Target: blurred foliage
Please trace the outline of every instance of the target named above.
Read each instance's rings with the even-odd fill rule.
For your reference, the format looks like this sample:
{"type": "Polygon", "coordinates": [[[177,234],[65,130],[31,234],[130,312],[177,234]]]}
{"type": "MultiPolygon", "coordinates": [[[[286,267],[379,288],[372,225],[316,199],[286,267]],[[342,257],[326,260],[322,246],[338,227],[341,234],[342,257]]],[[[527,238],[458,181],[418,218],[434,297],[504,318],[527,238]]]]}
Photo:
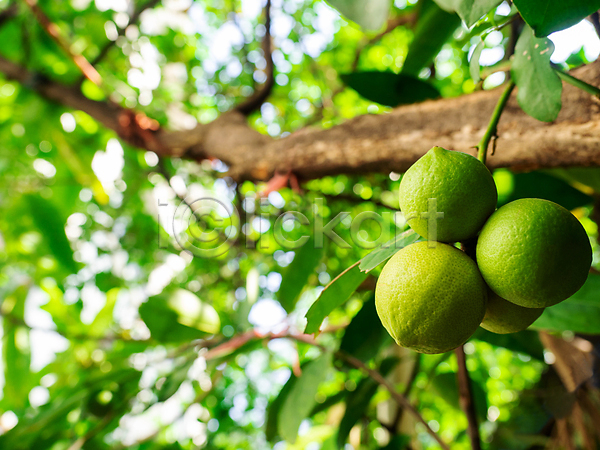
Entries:
{"type": "MultiPolygon", "coordinates": [[[[183,129],[213,120],[251,95],[266,77],[261,41],[265,32],[261,1],[165,0],[143,12],[135,24],[128,21],[150,1],[39,0],[39,6],[71,44],[71,51],[93,61],[107,48],[96,66],[104,81],[101,88],[83,80],[76,65],[42,29],[24,2],[16,2],[17,14],[0,25],[1,55],[26,67],[34,76],[22,85],[2,78],[0,82],[0,302],[2,348],[0,440],[1,449],[125,449],[143,450],[216,449],[334,449],[349,441],[354,448],[436,448],[435,441],[370,378],[334,357],[337,351],[350,354],[383,373],[414,402],[426,421],[454,449],[469,449],[466,418],[459,412],[454,377],[458,366],[453,354],[420,356],[398,349],[381,327],[372,305],[373,278],[352,265],[407,227],[394,221],[400,174],[342,175],[304,182],[302,193],[286,188],[259,199],[263,184],[230,180],[221,161],[158,160],[156,155],[131,148],[85,113],[45,101],[31,89],[48,78],[80,86],[86,97],[140,110],[170,129],[183,129]],[[287,245],[273,233],[279,217],[294,211],[309,219],[280,223],[286,242],[299,242],[319,220],[325,226],[333,220],[336,237],[298,247],[287,245]],[[239,214],[239,222],[212,205],[202,224],[191,219],[190,209],[179,198],[212,198],[239,214]],[[209,259],[195,254],[211,244],[193,240],[206,227],[217,228],[211,236],[224,239],[222,250],[209,259]],[[305,331],[308,311],[308,331],[323,330],[316,345],[284,337],[305,331]],[[377,212],[378,220],[365,220],[357,233],[350,218],[377,212]]],[[[361,114],[386,113],[391,106],[437,96],[452,97],[500,84],[502,71],[479,83],[479,51],[493,50],[499,57],[488,66],[507,58],[515,9],[487,0],[488,11],[470,10],[466,1],[380,2],[387,19],[414,17],[380,35],[362,29],[320,0],[272,1],[275,86],[269,98],[248,120],[257,131],[278,137],[308,126],[326,128],[361,114]],[[479,43],[477,61],[469,66],[470,54],[479,43]]],[[[535,331],[500,337],[480,330],[466,346],[485,448],[531,448],[549,439],[546,427],[555,419],[542,398],[556,376],[535,331]]],[[[598,168],[514,174],[503,169],[494,173],[503,203],[524,196],[547,197],[573,210],[588,230],[598,262],[597,229],[592,207],[600,191],[598,168]]],[[[535,325],[552,331],[599,333],[600,309],[596,274],[574,298],[547,311],[535,325]]],[[[362,262],[376,275],[393,250],[380,249],[362,262]]],[[[564,63],[564,69],[588,62],[583,48],[564,63]]],[[[370,16],[366,26],[386,21],[370,16]]],[[[333,2],[358,7],[359,1],[333,2]]],[[[1,11],[13,2],[0,0],[1,11]]]]}

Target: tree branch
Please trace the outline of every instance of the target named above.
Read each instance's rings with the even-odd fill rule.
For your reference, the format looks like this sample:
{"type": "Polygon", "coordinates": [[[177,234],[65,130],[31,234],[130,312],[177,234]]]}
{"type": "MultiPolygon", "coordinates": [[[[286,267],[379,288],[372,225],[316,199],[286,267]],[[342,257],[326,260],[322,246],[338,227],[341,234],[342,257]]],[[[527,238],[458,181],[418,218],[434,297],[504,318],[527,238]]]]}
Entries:
{"type": "MultiPolygon", "coordinates": [[[[148,118],[109,101],[89,100],[76,88],[46,79],[38,83],[38,75],[5,58],[0,57],[0,71],[7,77],[35,90],[45,98],[73,109],[82,110],[119,135],[128,143],[141,149],[153,151],[164,157],[175,156],[198,160],[211,157],[220,159],[229,166],[229,175],[235,179],[267,180],[277,171],[292,172],[304,180],[343,173],[402,172],[432,147],[439,146],[474,154],[473,146],[481,139],[488,125],[487,121],[494,109],[501,94],[499,89],[398,107],[389,114],[360,116],[326,130],[303,129],[279,140],[261,134],[249,127],[246,116],[237,111],[226,112],[211,123],[200,124],[192,130],[170,131],[145,124],[148,118]],[[133,117],[128,127],[120,123],[133,117]]],[[[596,98],[568,84],[563,83],[562,108],[557,120],[549,124],[538,121],[526,115],[517,104],[514,93],[509,99],[498,125],[498,132],[503,138],[498,140],[496,153],[486,159],[489,168],[506,167],[519,171],[558,167],[600,166],[600,154],[597,150],[600,139],[600,104],[596,98]]],[[[584,82],[597,85],[600,74],[600,60],[569,72],[584,82]]]]}
{"type": "Polygon", "coordinates": [[[245,116],[247,116],[259,108],[266,100],[269,96],[275,84],[275,77],[274,62],[272,56],[272,47],[270,27],[271,25],[271,0],[267,0],[265,8],[265,33],[262,44],[263,53],[266,60],[266,80],[255,92],[252,96],[235,108],[238,112],[245,116]]]}
{"type": "Polygon", "coordinates": [[[457,358],[458,368],[457,378],[459,391],[459,402],[468,420],[468,430],[467,430],[471,443],[472,450],[481,450],[481,444],[475,408],[473,399],[472,388],[466,364],[466,357],[463,345],[454,350],[457,358]]]}
{"type": "Polygon", "coordinates": [[[102,79],[100,75],[92,65],[87,60],[82,54],[76,54],[71,51],[70,45],[61,35],[59,27],[50,20],[39,6],[36,0],[24,0],[31,10],[39,23],[46,32],[70,58],[81,71],[86,78],[98,86],[102,83],[102,79]]]}

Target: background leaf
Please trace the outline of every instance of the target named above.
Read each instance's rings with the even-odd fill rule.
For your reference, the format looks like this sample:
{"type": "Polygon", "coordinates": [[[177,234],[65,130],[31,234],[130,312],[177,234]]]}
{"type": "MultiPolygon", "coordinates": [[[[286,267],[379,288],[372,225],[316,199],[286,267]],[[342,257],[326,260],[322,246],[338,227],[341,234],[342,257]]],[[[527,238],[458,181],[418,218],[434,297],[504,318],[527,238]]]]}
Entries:
{"type": "Polygon", "coordinates": [[[517,99],[520,106],[526,113],[541,121],[550,122],[556,119],[561,109],[561,102],[562,84],[558,76],[550,65],[550,58],[554,50],[554,44],[547,38],[536,38],[531,28],[526,26],[523,31],[516,45],[514,59],[511,70],[512,76],[518,88],[517,99]]]}
{"type": "Polygon", "coordinates": [[[409,47],[407,55],[402,67],[402,73],[416,77],[424,67],[428,67],[432,62],[444,44],[451,38],[454,31],[460,24],[460,20],[457,15],[453,13],[449,13],[438,7],[435,3],[431,3],[426,9],[418,22],[414,32],[414,37],[409,47]]]}
{"type": "Polygon", "coordinates": [[[301,367],[302,373],[298,378],[291,374],[289,382],[291,385],[285,397],[282,401],[280,409],[278,413],[278,424],[277,428],[280,435],[287,441],[291,443],[295,442],[300,424],[304,419],[308,417],[316,402],[315,396],[318,390],[319,384],[327,378],[331,365],[331,354],[324,354],[316,359],[309,362],[301,367]]]}
{"type": "Polygon", "coordinates": [[[543,347],[536,332],[529,330],[524,330],[517,333],[505,334],[498,334],[490,332],[480,327],[477,330],[472,337],[472,339],[483,341],[495,346],[505,348],[509,350],[526,354],[540,361],[543,361],[543,347]]]}
{"type": "Polygon", "coordinates": [[[288,313],[292,311],[301,293],[308,281],[310,276],[313,274],[323,255],[323,248],[316,248],[315,243],[312,237],[300,248],[296,251],[292,263],[288,266],[283,275],[281,284],[278,293],[278,298],[280,303],[288,313]]]}
{"type": "Polygon", "coordinates": [[[600,0],[515,0],[514,3],[525,21],[535,32],[535,36],[544,37],[551,33],[571,26],[579,22],[594,12],[600,9],[600,0]]]}
{"type": "Polygon", "coordinates": [[[310,334],[317,332],[325,317],[331,313],[334,309],[343,304],[366,278],[367,274],[360,271],[358,264],[352,267],[330,282],[321,293],[320,295],[307,312],[306,317],[308,321],[306,326],[305,333],[310,334]]]}
{"type": "Polygon", "coordinates": [[[355,22],[367,30],[375,31],[381,28],[384,24],[389,14],[390,0],[326,0],[330,5],[336,9],[347,18],[355,22]]]}
{"type": "Polygon", "coordinates": [[[377,313],[375,306],[374,296],[364,302],[362,307],[346,328],[339,349],[354,356],[360,360],[365,362],[373,358],[378,354],[381,347],[392,342],[392,339],[382,325],[377,313]]]}
{"type": "Polygon", "coordinates": [[[435,0],[438,5],[447,11],[452,11],[457,12],[461,19],[466,23],[467,27],[470,27],[474,24],[481,18],[502,3],[502,0],[435,0]]]}
{"type": "Polygon", "coordinates": [[[600,292],[600,275],[590,274],[586,282],[580,290],[568,299],[556,305],[546,308],[543,313],[532,326],[538,328],[556,331],[565,331],[567,330],[580,333],[600,334],[600,303],[598,299],[598,292],[600,292]]]}
{"type": "Polygon", "coordinates": [[[439,97],[439,91],[427,82],[409,75],[397,74],[387,71],[382,72],[376,71],[362,71],[341,75],[341,79],[366,99],[391,107],[419,102],[439,97]]]}

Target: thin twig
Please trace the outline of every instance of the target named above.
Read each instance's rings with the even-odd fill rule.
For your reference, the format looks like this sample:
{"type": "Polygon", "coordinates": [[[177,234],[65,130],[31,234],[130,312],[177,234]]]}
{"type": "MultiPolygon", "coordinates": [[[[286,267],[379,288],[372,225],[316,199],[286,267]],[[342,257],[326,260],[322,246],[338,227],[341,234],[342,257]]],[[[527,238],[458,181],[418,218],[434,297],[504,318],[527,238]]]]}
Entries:
{"type": "Polygon", "coordinates": [[[466,357],[463,345],[454,350],[457,358],[458,368],[457,378],[459,391],[459,403],[468,420],[468,433],[471,443],[472,450],[481,450],[481,443],[475,408],[473,397],[472,388],[466,364],[466,357]]]}
{"type": "MultiPolygon", "coordinates": [[[[115,45],[118,38],[124,35],[126,31],[127,27],[118,29],[117,39],[110,41],[101,49],[99,53],[91,62],[92,65],[95,66],[107,55],[111,48],[115,45]]],[[[128,26],[136,23],[139,19],[141,15],[145,10],[154,8],[162,0],[149,0],[148,2],[141,6],[131,15],[128,26]]]]}
{"type": "Polygon", "coordinates": [[[564,81],[570,84],[575,87],[580,89],[596,97],[600,98],[600,89],[585,82],[557,68],[554,68],[558,76],[564,81]]]}
{"type": "Polygon", "coordinates": [[[484,164],[486,163],[487,151],[489,143],[492,137],[496,136],[498,123],[502,113],[515,86],[515,82],[511,79],[507,84],[505,89],[500,98],[494,110],[486,131],[483,136],[477,147],[478,149],[478,159],[484,164]]]}
{"type": "Polygon", "coordinates": [[[236,110],[246,116],[247,116],[259,108],[266,100],[269,96],[275,84],[275,71],[274,62],[272,56],[272,47],[270,27],[271,25],[271,0],[267,0],[265,8],[265,34],[262,43],[263,52],[266,60],[266,75],[267,77],[264,83],[257,89],[253,95],[242,103],[236,106],[236,110]]]}
{"type": "Polygon", "coordinates": [[[379,384],[387,389],[394,400],[402,407],[411,413],[415,418],[419,422],[424,426],[429,435],[433,437],[444,450],[450,450],[447,444],[442,440],[436,432],[432,430],[428,424],[414,406],[409,402],[407,398],[400,393],[377,371],[368,367],[368,366],[358,359],[342,351],[338,351],[334,355],[367,374],[370,377],[379,384]]]}
{"type": "Polygon", "coordinates": [[[31,10],[39,23],[47,33],[71,59],[80,70],[86,78],[98,86],[102,84],[102,79],[100,75],[89,61],[81,54],[76,54],[71,51],[70,45],[62,35],[61,35],[59,27],[50,20],[42,10],[37,3],[37,0],[24,0],[31,10]]]}

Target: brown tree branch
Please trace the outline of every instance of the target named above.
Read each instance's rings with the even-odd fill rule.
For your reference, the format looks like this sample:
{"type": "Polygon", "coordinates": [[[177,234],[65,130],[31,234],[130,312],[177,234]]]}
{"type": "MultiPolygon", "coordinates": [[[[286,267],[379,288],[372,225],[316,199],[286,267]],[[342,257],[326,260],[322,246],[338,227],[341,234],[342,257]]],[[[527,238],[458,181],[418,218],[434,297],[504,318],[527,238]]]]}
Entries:
{"type": "MultiPolygon", "coordinates": [[[[472,147],[481,139],[500,94],[499,90],[482,91],[460,97],[437,100],[399,107],[388,114],[360,116],[334,127],[324,130],[303,129],[279,140],[261,134],[249,127],[246,117],[235,110],[225,114],[208,124],[200,124],[192,130],[172,131],[146,129],[125,133],[119,118],[139,115],[110,101],[93,101],[84,96],[79,89],[49,80],[33,84],[36,75],[10,60],[0,57],[0,70],[6,77],[34,89],[42,96],[70,108],[84,111],[108,128],[115,130],[127,143],[163,156],[179,156],[199,160],[209,157],[217,158],[229,165],[229,175],[236,179],[267,180],[277,171],[292,172],[303,180],[344,173],[402,172],[434,145],[474,154],[472,147]]],[[[526,115],[517,104],[513,93],[498,125],[497,151],[486,160],[489,168],[506,167],[516,170],[530,170],[555,167],[600,166],[598,147],[600,140],[600,104],[598,99],[568,84],[563,84],[562,109],[556,121],[549,123],[540,122],[526,115]]],[[[600,60],[572,71],[573,75],[596,86],[600,77],[600,60]]]]}
{"type": "Polygon", "coordinates": [[[470,438],[472,450],[481,450],[481,443],[474,402],[473,398],[472,387],[466,364],[466,356],[462,345],[455,350],[458,367],[457,378],[459,394],[459,403],[468,420],[468,428],[467,432],[470,438]]]}
{"type": "Polygon", "coordinates": [[[266,62],[266,80],[255,92],[250,98],[236,106],[235,110],[245,116],[247,116],[259,108],[266,100],[269,96],[275,84],[275,73],[274,62],[272,56],[272,47],[270,27],[271,27],[271,0],[267,0],[265,8],[265,34],[262,43],[263,52],[266,62]]]}
{"type": "Polygon", "coordinates": [[[42,27],[47,33],[70,58],[81,71],[86,78],[98,86],[102,83],[102,79],[100,75],[92,65],[87,60],[82,54],[76,54],[71,51],[70,45],[61,34],[59,27],[50,20],[37,3],[37,0],[24,0],[33,13],[36,19],[42,27]]]}

